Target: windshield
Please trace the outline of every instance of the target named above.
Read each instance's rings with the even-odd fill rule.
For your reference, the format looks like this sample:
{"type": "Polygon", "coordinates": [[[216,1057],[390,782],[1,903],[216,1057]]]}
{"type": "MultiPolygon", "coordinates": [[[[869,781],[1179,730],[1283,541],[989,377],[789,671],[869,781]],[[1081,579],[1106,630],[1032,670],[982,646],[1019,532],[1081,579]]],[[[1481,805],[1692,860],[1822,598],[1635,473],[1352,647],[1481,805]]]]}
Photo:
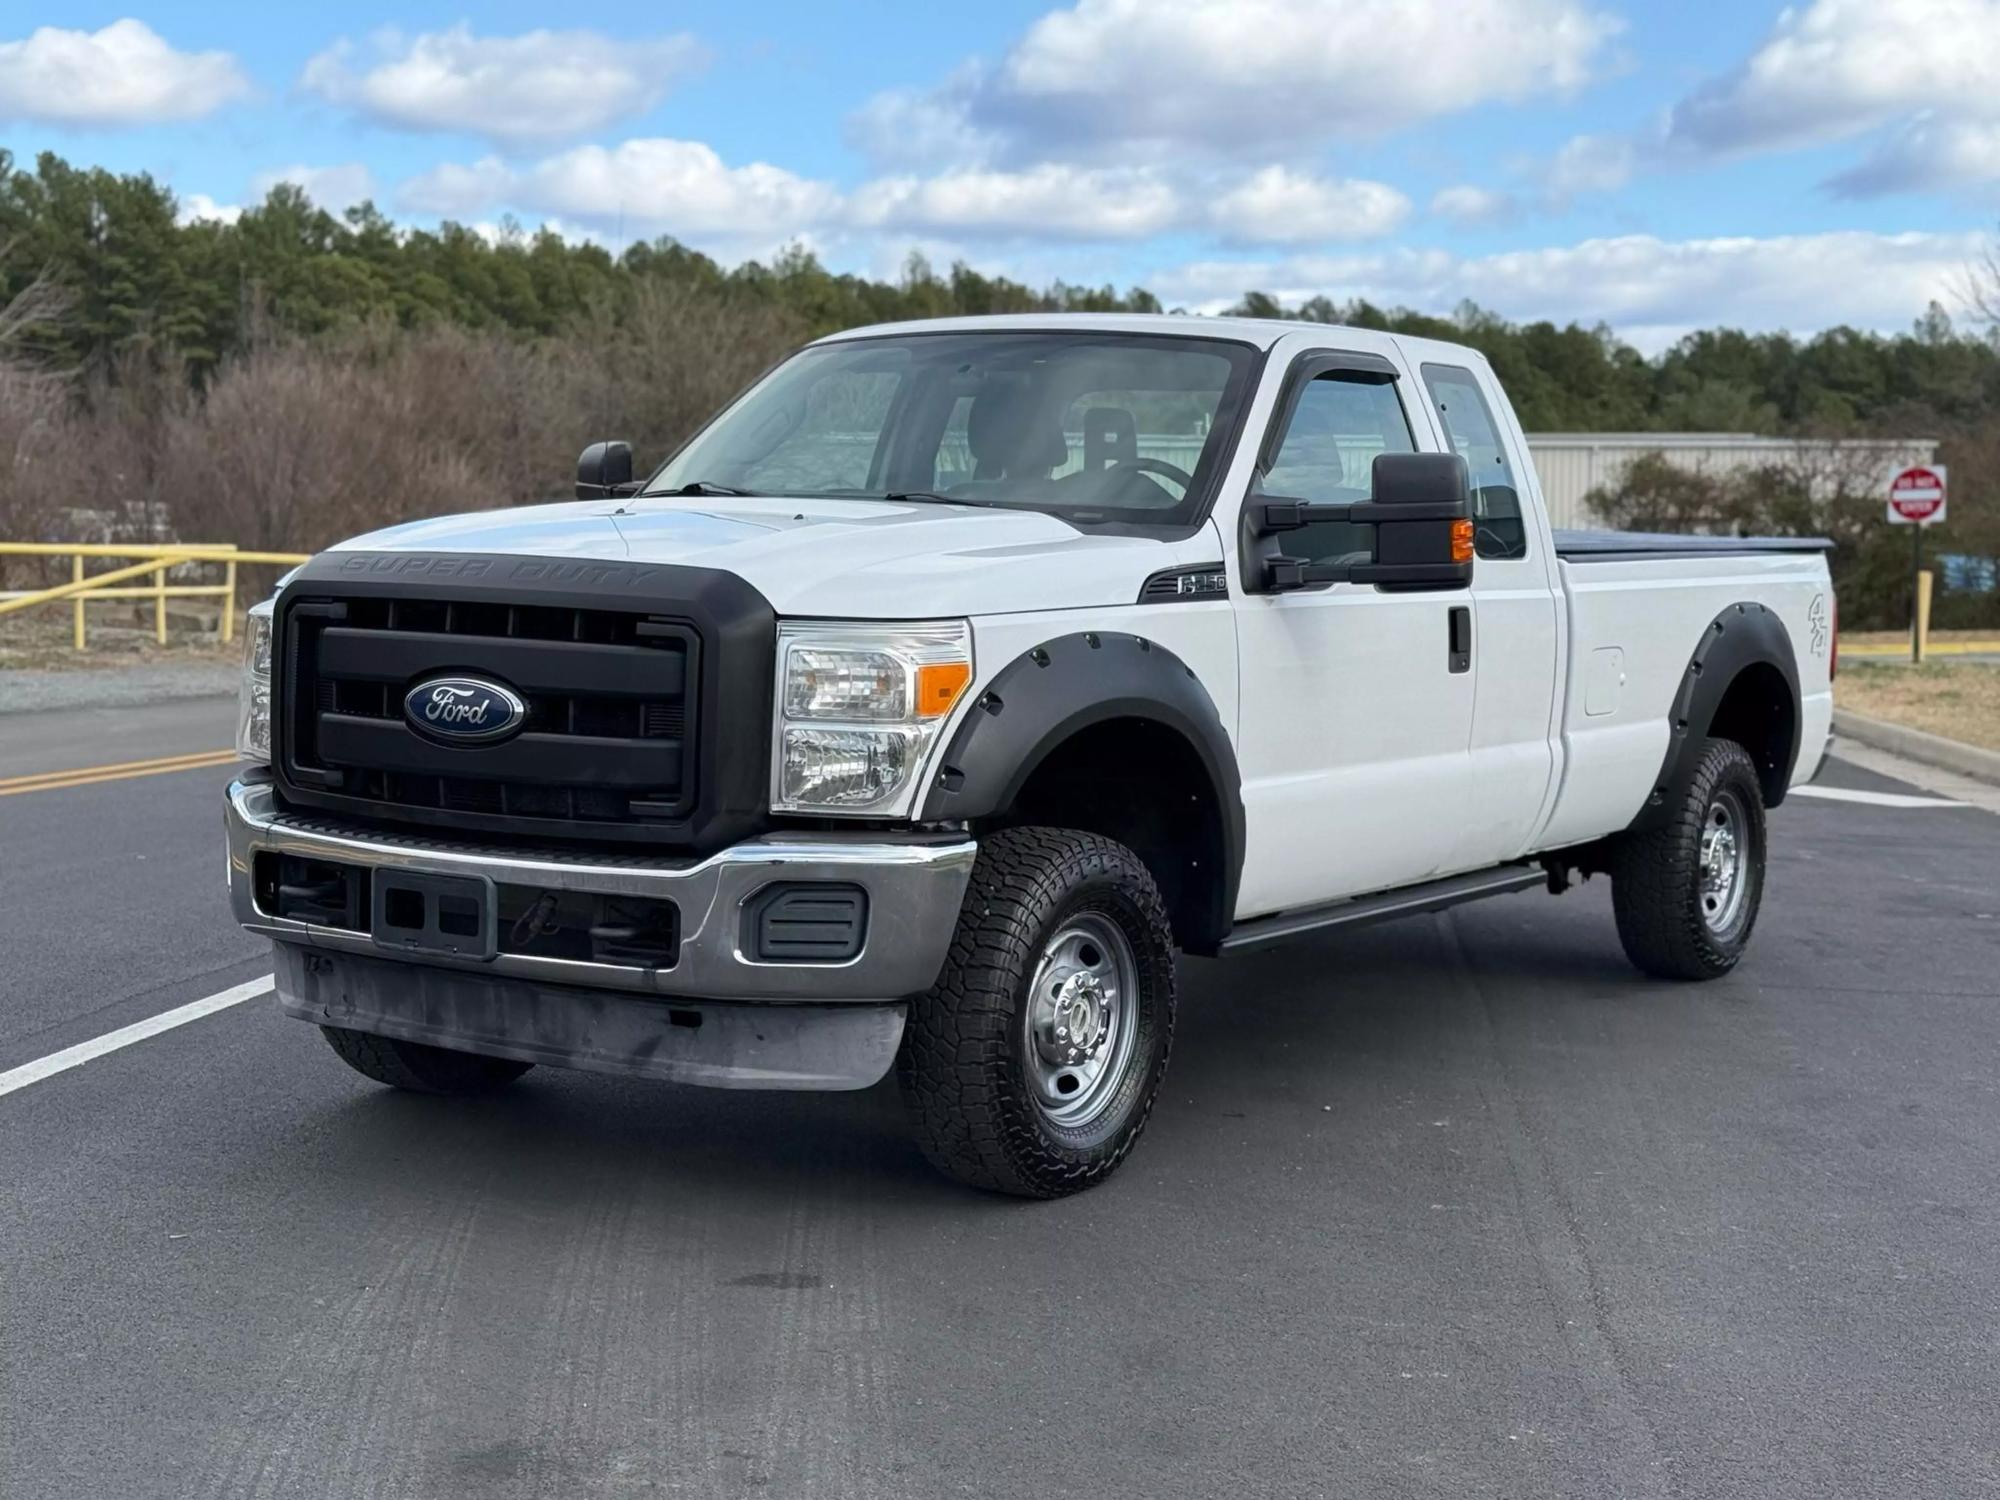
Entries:
{"type": "Polygon", "coordinates": [[[1198,516],[1244,395],[1255,356],[1250,347],[1222,340],[1078,331],[947,333],[859,339],[808,348],[781,365],[706,428],[648,483],[647,494],[706,485],[798,498],[883,497],[1035,509],[1083,521],[1186,525],[1198,516]]]}

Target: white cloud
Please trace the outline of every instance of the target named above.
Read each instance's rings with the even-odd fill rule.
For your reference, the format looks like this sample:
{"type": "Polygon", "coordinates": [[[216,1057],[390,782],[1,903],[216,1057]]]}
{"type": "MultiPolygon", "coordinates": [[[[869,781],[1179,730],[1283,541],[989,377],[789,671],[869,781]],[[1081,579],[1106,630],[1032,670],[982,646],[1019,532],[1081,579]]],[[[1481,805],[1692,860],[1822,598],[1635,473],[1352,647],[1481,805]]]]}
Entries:
{"type": "Polygon", "coordinates": [[[221,205],[209,195],[200,193],[178,194],[177,203],[176,222],[183,226],[202,221],[211,221],[223,224],[233,224],[239,219],[243,211],[239,205],[221,205]]]}
{"type": "Polygon", "coordinates": [[[559,214],[587,224],[615,228],[619,223],[678,235],[715,234],[750,237],[787,236],[826,221],[839,205],[839,194],[832,186],[765,163],[730,167],[705,143],[662,138],[626,140],[613,149],[591,144],[549,157],[513,176],[509,199],[532,211],[559,214]]]}
{"type": "Polygon", "coordinates": [[[517,179],[512,168],[498,158],[490,156],[470,164],[444,163],[401,184],[395,198],[400,209],[455,218],[484,211],[496,204],[506,201],[517,179]]]}
{"type": "Polygon", "coordinates": [[[365,165],[358,162],[325,166],[295,165],[258,174],[253,181],[253,189],[260,198],[280,184],[296,185],[318,207],[337,214],[356,204],[374,197],[375,190],[372,175],[365,165]]]}
{"type": "Polygon", "coordinates": [[[1461,228],[1493,227],[1512,221],[1520,212],[1520,202],[1510,193],[1469,184],[1447,186],[1435,194],[1428,205],[1431,214],[1461,228]]]}
{"type": "Polygon", "coordinates": [[[505,206],[569,220],[576,228],[563,231],[574,238],[584,230],[764,242],[802,234],[833,217],[842,200],[834,187],[761,162],[731,168],[705,143],[659,138],[638,138],[610,147],[583,145],[517,168],[491,156],[468,165],[445,163],[400,185],[396,202],[405,209],[463,219],[505,206]]]}
{"type": "Polygon", "coordinates": [[[998,234],[1105,239],[1144,237],[1170,227],[1182,214],[1181,198],[1170,186],[1149,171],[1099,170],[1046,163],[1023,171],[954,171],[928,178],[902,177],[875,180],[855,191],[847,215],[859,227],[948,234],[998,234]]]}
{"type": "Polygon", "coordinates": [[[353,44],[343,39],[310,60],[301,76],[301,86],[382,124],[405,130],[471,133],[511,148],[586,134],[653,108],[673,82],[704,64],[707,53],[693,37],[685,34],[649,39],[619,39],[588,31],[539,30],[512,37],[478,37],[463,23],[449,30],[406,37],[392,30],[373,38],[370,62],[356,69],[353,44]]]}
{"type": "Polygon", "coordinates": [[[975,126],[967,116],[966,97],[977,88],[981,72],[976,63],[961,69],[938,90],[894,89],[875,94],[849,117],[843,130],[848,143],[874,161],[901,166],[967,166],[985,162],[997,154],[1001,141],[990,131],[975,126]]]}
{"type": "Polygon", "coordinates": [[[1742,65],[1690,94],[1672,110],[1668,127],[1670,142],[1704,152],[1729,153],[1795,148],[1842,140],[1923,109],[1962,111],[1991,120],[2000,110],[1993,81],[2000,76],[2000,0],[1814,0],[1782,11],[1762,45],[1742,65]]]}
{"type": "Polygon", "coordinates": [[[638,138],[611,148],[589,145],[518,166],[493,155],[468,164],[444,163],[401,184],[395,198],[402,209],[466,220],[505,206],[611,228],[621,223],[635,232],[764,240],[824,233],[910,236],[915,239],[1116,241],[1140,239],[1170,230],[1204,230],[1236,243],[1298,244],[1376,238],[1400,226],[1412,209],[1406,196],[1371,180],[1325,180],[1277,166],[1260,170],[1224,189],[1207,178],[1172,177],[1150,167],[1117,168],[1045,163],[1017,170],[967,169],[876,178],[844,193],[831,184],[761,163],[732,168],[703,142],[638,138]]]}
{"type": "Polygon", "coordinates": [[[1573,245],[1472,257],[1415,249],[1266,261],[1211,261],[1184,266],[1153,278],[1150,284],[1167,300],[1215,312],[1251,288],[1266,291],[1291,304],[1319,294],[1437,311],[1470,299],[1509,318],[1607,323],[1644,349],[1659,349],[1688,328],[1723,325],[1808,332],[1843,323],[1878,329],[1903,329],[1934,299],[1950,302],[1983,238],[1980,234],[1839,232],[1796,236],[1665,241],[1648,235],[1597,239],[1573,245]]]}
{"type": "Polygon", "coordinates": [[[1559,205],[1578,195],[1613,191],[1629,182],[1635,166],[1636,148],[1628,138],[1603,135],[1579,135],[1566,142],[1549,164],[1544,177],[1545,190],[1559,205]]]}
{"type": "Polygon", "coordinates": [[[23,40],[0,42],[0,120],[30,120],[57,125],[91,127],[136,126],[199,118],[247,94],[250,88],[230,53],[215,51],[192,53],[178,51],[138,19],[122,19],[93,33],[42,26],[23,40]]]}
{"type": "Polygon", "coordinates": [[[1839,197],[1866,198],[1906,192],[1940,191],[2000,182],[2000,118],[1972,119],[1942,119],[1928,113],[1915,117],[1878,144],[1859,164],[1830,178],[1824,185],[1839,197]]]}
{"type": "Polygon", "coordinates": [[[1242,243],[1292,244],[1373,239],[1392,232],[1406,220],[1413,206],[1404,194],[1385,184],[1362,179],[1324,179],[1276,165],[1259,170],[1213,201],[1209,216],[1221,238],[1242,243]]]}
{"type": "Polygon", "coordinates": [[[1046,106],[1107,136],[1200,143],[1221,134],[1242,140],[1295,142],[1301,134],[1342,130],[1370,135],[1496,99],[1516,101],[1574,90],[1585,81],[1616,23],[1569,0],[1083,0],[1039,20],[1006,59],[998,76],[1003,95],[1028,110],[1046,106]]]}
{"type": "Polygon", "coordinates": [[[1601,71],[1608,43],[1622,23],[1583,0],[1081,0],[1041,17],[997,64],[963,69],[929,95],[894,94],[863,107],[856,134],[865,141],[898,122],[923,121],[913,132],[931,140],[995,141],[1017,156],[1039,143],[1073,154],[1261,151],[1339,136],[1372,136],[1490,102],[1539,102],[1571,93],[1601,71]]]}

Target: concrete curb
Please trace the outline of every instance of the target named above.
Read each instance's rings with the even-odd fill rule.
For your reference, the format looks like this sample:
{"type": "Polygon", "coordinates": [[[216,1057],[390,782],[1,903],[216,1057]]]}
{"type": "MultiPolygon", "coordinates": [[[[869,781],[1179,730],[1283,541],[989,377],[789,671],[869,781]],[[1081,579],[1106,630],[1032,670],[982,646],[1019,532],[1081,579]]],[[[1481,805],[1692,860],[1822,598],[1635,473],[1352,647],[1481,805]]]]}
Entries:
{"type": "Polygon", "coordinates": [[[1904,726],[1836,709],[1833,716],[1833,730],[1836,735],[1925,764],[2000,786],[2000,753],[1904,726]]]}

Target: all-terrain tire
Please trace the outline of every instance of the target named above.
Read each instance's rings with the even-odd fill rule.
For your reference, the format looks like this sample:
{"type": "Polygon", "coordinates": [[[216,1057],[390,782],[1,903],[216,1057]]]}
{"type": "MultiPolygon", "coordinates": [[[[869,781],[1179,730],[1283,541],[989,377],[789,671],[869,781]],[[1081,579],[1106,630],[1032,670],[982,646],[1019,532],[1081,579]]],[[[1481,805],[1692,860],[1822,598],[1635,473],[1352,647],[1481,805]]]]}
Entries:
{"type": "Polygon", "coordinates": [[[351,1067],[376,1082],[403,1090],[442,1095],[474,1095],[494,1091],[514,1081],[534,1065],[527,1062],[468,1053],[335,1026],[319,1027],[334,1051],[351,1067]]]}
{"type": "Polygon", "coordinates": [[[1630,961],[1652,976],[1679,980],[1708,980],[1730,972],[1745,951],[1759,911],[1765,883],[1766,829],[1761,785],[1751,755],[1733,740],[1708,740],[1686,787],[1664,823],[1640,833],[1623,835],[1612,851],[1613,902],[1619,936],[1630,961]],[[1718,824],[1725,817],[1738,849],[1738,878],[1743,887],[1733,900],[1717,900],[1712,882],[1704,884],[1704,843],[1718,824]]]}
{"type": "Polygon", "coordinates": [[[931,990],[912,1003],[898,1062],[899,1079],[921,1149],[940,1171],[970,1185],[1021,1196],[1051,1198],[1086,1190],[1110,1176],[1134,1146],[1153,1107],[1171,1051],[1177,997],[1174,943],[1164,902],[1146,866],[1129,848],[1101,836],[1067,829],[1032,827],[1006,830],[983,840],[943,970],[931,990]],[[1129,1054],[1102,1087],[1102,1113],[1073,1128],[1052,1117],[1035,1092],[1028,990],[1052,941],[1084,924],[1110,922],[1127,946],[1136,981],[1121,1013],[1133,1029],[1129,1054]]]}

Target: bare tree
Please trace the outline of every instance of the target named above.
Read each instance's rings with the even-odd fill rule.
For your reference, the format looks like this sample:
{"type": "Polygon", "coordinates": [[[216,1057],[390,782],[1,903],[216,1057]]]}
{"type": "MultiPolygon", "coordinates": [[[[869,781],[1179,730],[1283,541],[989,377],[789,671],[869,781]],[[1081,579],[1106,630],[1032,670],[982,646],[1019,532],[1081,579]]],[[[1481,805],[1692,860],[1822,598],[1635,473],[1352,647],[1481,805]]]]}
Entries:
{"type": "MultiPolygon", "coordinates": [[[[0,538],[46,539],[53,534],[55,496],[51,461],[63,446],[55,439],[67,416],[67,377],[33,358],[29,343],[34,332],[60,323],[70,310],[67,294],[47,276],[39,276],[0,307],[0,538]]],[[[37,573],[38,569],[16,563],[11,571],[37,573]]],[[[0,561],[0,578],[11,570],[0,561]]],[[[0,263],[6,259],[6,247],[0,247],[0,263]]]]}
{"type": "Polygon", "coordinates": [[[1965,267],[1959,279],[1957,294],[1966,311],[1974,320],[1990,327],[2000,327],[2000,231],[1996,231],[1983,248],[1965,267]]]}
{"type": "MultiPolygon", "coordinates": [[[[9,301],[0,305],[0,358],[13,358],[25,353],[23,348],[27,335],[37,329],[60,323],[68,313],[70,301],[67,291],[43,274],[32,281],[9,301]]],[[[0,263],[6,259],[6,250],[0,247],[0,263]]]]}

